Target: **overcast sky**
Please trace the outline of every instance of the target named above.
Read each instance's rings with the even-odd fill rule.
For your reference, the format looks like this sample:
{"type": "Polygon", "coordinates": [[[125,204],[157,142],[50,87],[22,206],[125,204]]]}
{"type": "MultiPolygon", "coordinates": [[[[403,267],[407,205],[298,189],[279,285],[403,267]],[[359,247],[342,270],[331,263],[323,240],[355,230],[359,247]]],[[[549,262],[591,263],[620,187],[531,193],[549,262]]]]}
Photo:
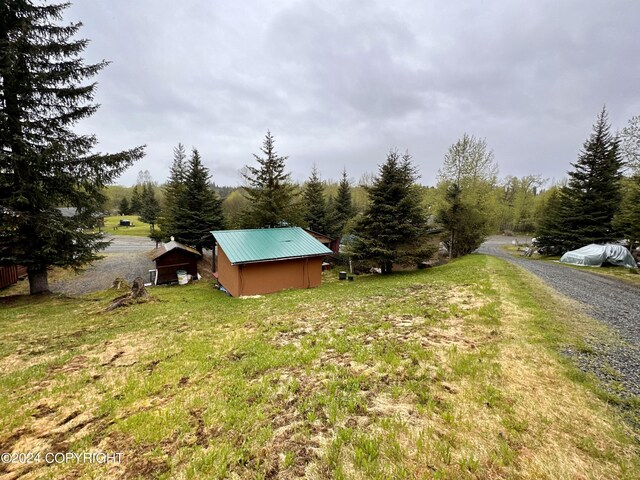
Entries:
{"type": "Polygon", "coordinates": [[[375,172],[391,147],[411,151],[425,184],[433,184],[447,148],[466,132],[486,139],[499,165],[501,176],[535,174],[560,180],[570,168],[605,103],[614,129],[623,128],[631,117],[640,114],[640,1],[554,0],[425,1],[289,0],[280,1],[134,0],[76,0],[67,11],[66,20],[82,20],[81,36],[92,40],[84,55],[87,61],[109,60],[113,62],[97,76],[99,112],[78,126],[81,131],[97,134],[102,152],[114,152],[146,143],[146,157],[125,173],[118,183],[132,185],[139,170],[149,169],[155,181],[165,182],[176,144],[198,148],[217,185],[240,185],[239,168],[252,163],[268,128],[274,136],[279,154],[290,156],[287,165],[294,180],[304,181],[315,161],[324,179],[337,179],[344,166],[356,182],[364,172],[375,172]]]}

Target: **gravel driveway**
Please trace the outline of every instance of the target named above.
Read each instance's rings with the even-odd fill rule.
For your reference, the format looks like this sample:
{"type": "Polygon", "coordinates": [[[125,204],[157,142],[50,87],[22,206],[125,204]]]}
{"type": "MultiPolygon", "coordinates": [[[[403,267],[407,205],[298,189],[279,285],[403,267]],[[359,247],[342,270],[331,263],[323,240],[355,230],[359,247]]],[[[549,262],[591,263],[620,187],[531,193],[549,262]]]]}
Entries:
{"type": "Polygon", "coordinates": [[[107,239],[112,240],[111,245],[101,253],[106,257],[98,260],[79,274],[71,278],[53,283],[49,286],[52,292],[74,295],[85,294],[110,288],[116,276],[124,278],[131,283],[138,275],[148,282],[149,276],[148,270],[155,268],[154,262],[150,260],[150,253],[155,247],[155,242],[146,237],[116,236],[107,235],[107,239]]]}
{"type": "Polygon", "coordinates": [[[527,270],[536,275],[561,294],[582,304],[587,314],[611,327],[622,341],[612,342],[601,339],[586,339],[593,352],[582,352],[570,351],[564,352],[575,359],[582,370],[592,372],[602,380],[607,387],[624,396],[629,394],[640,395],[640,288],[611,278],[549,262],[515,257],[501,249],[502,245],[511,243],[514,237],[491,237],[480,247],[479,252],[502,258],[527,270]],[[616,385],[617,381],[623,386],[625,391],[620,392],[616,385]]]}

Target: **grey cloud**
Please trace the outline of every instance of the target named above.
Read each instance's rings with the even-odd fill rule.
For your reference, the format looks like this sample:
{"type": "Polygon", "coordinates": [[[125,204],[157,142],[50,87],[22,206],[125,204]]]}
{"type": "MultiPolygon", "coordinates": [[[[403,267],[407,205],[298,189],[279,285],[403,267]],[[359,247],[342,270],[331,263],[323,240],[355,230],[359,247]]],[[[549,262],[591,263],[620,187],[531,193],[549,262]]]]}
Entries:
{"type": "Polygon", "coordinates": [[[337,178],[344,164],[354,178],[377,167],[390,148],[409,148],[421,170],[423,181],[432,183],[447,147],[466,132],[487,138],[504,175],[536,173],[559,178],[570,168],[602,105],[606,103],[616,128],[640,111],[640,65],[636,60],[640,4],[631,0],[613,2],[579,1],[447,2],[399,0],[393,2],[348,0],[255,2],[141,0],[79,1],[69,9],[69,18],[80,19],[86,24],[81,34],[93,40],[85,54],[90,62],[108,58],[113,63],[99,75],[98,101],[103,108],[78,128],[97,134],[103,150],[115,150],[148,143],[148,156],[121,178],[122,183],[132,184],[139,169],[150,169],[158,181],[166,179],[173,146],[179,142],[199,148],[217,183],[239,184],[238,170],[257,153],[267,127],[274,133],[280,153],[290,156],[289,167],[296,179],[305,179],[315,161],[326,178],[337,178]]]}
{"type": "Polygon", "coordinates": [[[344,121],[356,119],[362,115],[383,120],[405,115],[423,106],[416,75],[396,53],[402,50],[415,48],[415,37],[403,27],[400,19],[384,15],[381,11],[365,12],[353,8],[352,2],[345,2],[330,11],[323,5],[299,3],[277,15],[271,23],[267,39],[267,49],[276,52],[281,68],[277,77],[280,82],[286,83],[295,94],[306,98],[311,97],[316,105],[334,113],[329,119],[338,117],[344,121]]]}

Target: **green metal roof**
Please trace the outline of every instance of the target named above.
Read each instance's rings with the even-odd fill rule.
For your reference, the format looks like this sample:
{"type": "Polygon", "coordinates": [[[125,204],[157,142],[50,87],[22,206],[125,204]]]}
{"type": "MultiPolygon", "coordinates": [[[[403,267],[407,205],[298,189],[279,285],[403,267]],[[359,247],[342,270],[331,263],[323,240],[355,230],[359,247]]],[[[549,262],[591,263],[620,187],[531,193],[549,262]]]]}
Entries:
{"type": "Polygon", "coordinates": [[[211,231],[212,234],[233,265],[237,264],[316,256],[324,256],[333,252],[299,227],[285,228],[257,229],[211,231]]]}

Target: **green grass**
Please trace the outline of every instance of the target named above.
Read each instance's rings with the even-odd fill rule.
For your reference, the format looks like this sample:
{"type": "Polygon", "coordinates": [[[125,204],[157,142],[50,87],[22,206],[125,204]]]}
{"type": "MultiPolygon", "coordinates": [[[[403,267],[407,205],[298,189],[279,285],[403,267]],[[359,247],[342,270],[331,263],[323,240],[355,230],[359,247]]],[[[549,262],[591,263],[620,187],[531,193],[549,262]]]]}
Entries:
{"type": "Polygon", "coordinates": [[[150,224],[140,221],[137,215],[121,216],[118,215],[114,216],[108,216],[104,218],[105,223],[102,229],[105,232],[113,235],[134,236],[144,237],[150,235],[150,224]],[[125,220],[130,220],[133,226],[129,227],[125,227],[119,226],[120,219],[125,220]]]}
{"type": "MultiPolygon", "coordinates": [[[[116,292],[102,292],[79,299],[12,297],[0,300],[0,450],[76,451],[93,450],[124,453],[120,467],[91,464],[35,465],[31,474],[55,479],[76,476],[104,478],[303,478],[583,478],[637,478],[640,473],[635,435],[591,378],[586,378],[556,352],[568,345],[585,345],[584,336],[596,329],[523,271],[496,258],[474,255],[437,268],[388,276],[360,276],[353,282],[339,282],[335,272],[326,272],[322,287],[310,290],[287,291],[259,298],[236,299],[225,296],[205,282],[185,286],[151,288],[155,300],[107,313],[102,312],[116,292]]],[[[25,473],[16,467],[0,466],[0,472],[25,473]]]]}

